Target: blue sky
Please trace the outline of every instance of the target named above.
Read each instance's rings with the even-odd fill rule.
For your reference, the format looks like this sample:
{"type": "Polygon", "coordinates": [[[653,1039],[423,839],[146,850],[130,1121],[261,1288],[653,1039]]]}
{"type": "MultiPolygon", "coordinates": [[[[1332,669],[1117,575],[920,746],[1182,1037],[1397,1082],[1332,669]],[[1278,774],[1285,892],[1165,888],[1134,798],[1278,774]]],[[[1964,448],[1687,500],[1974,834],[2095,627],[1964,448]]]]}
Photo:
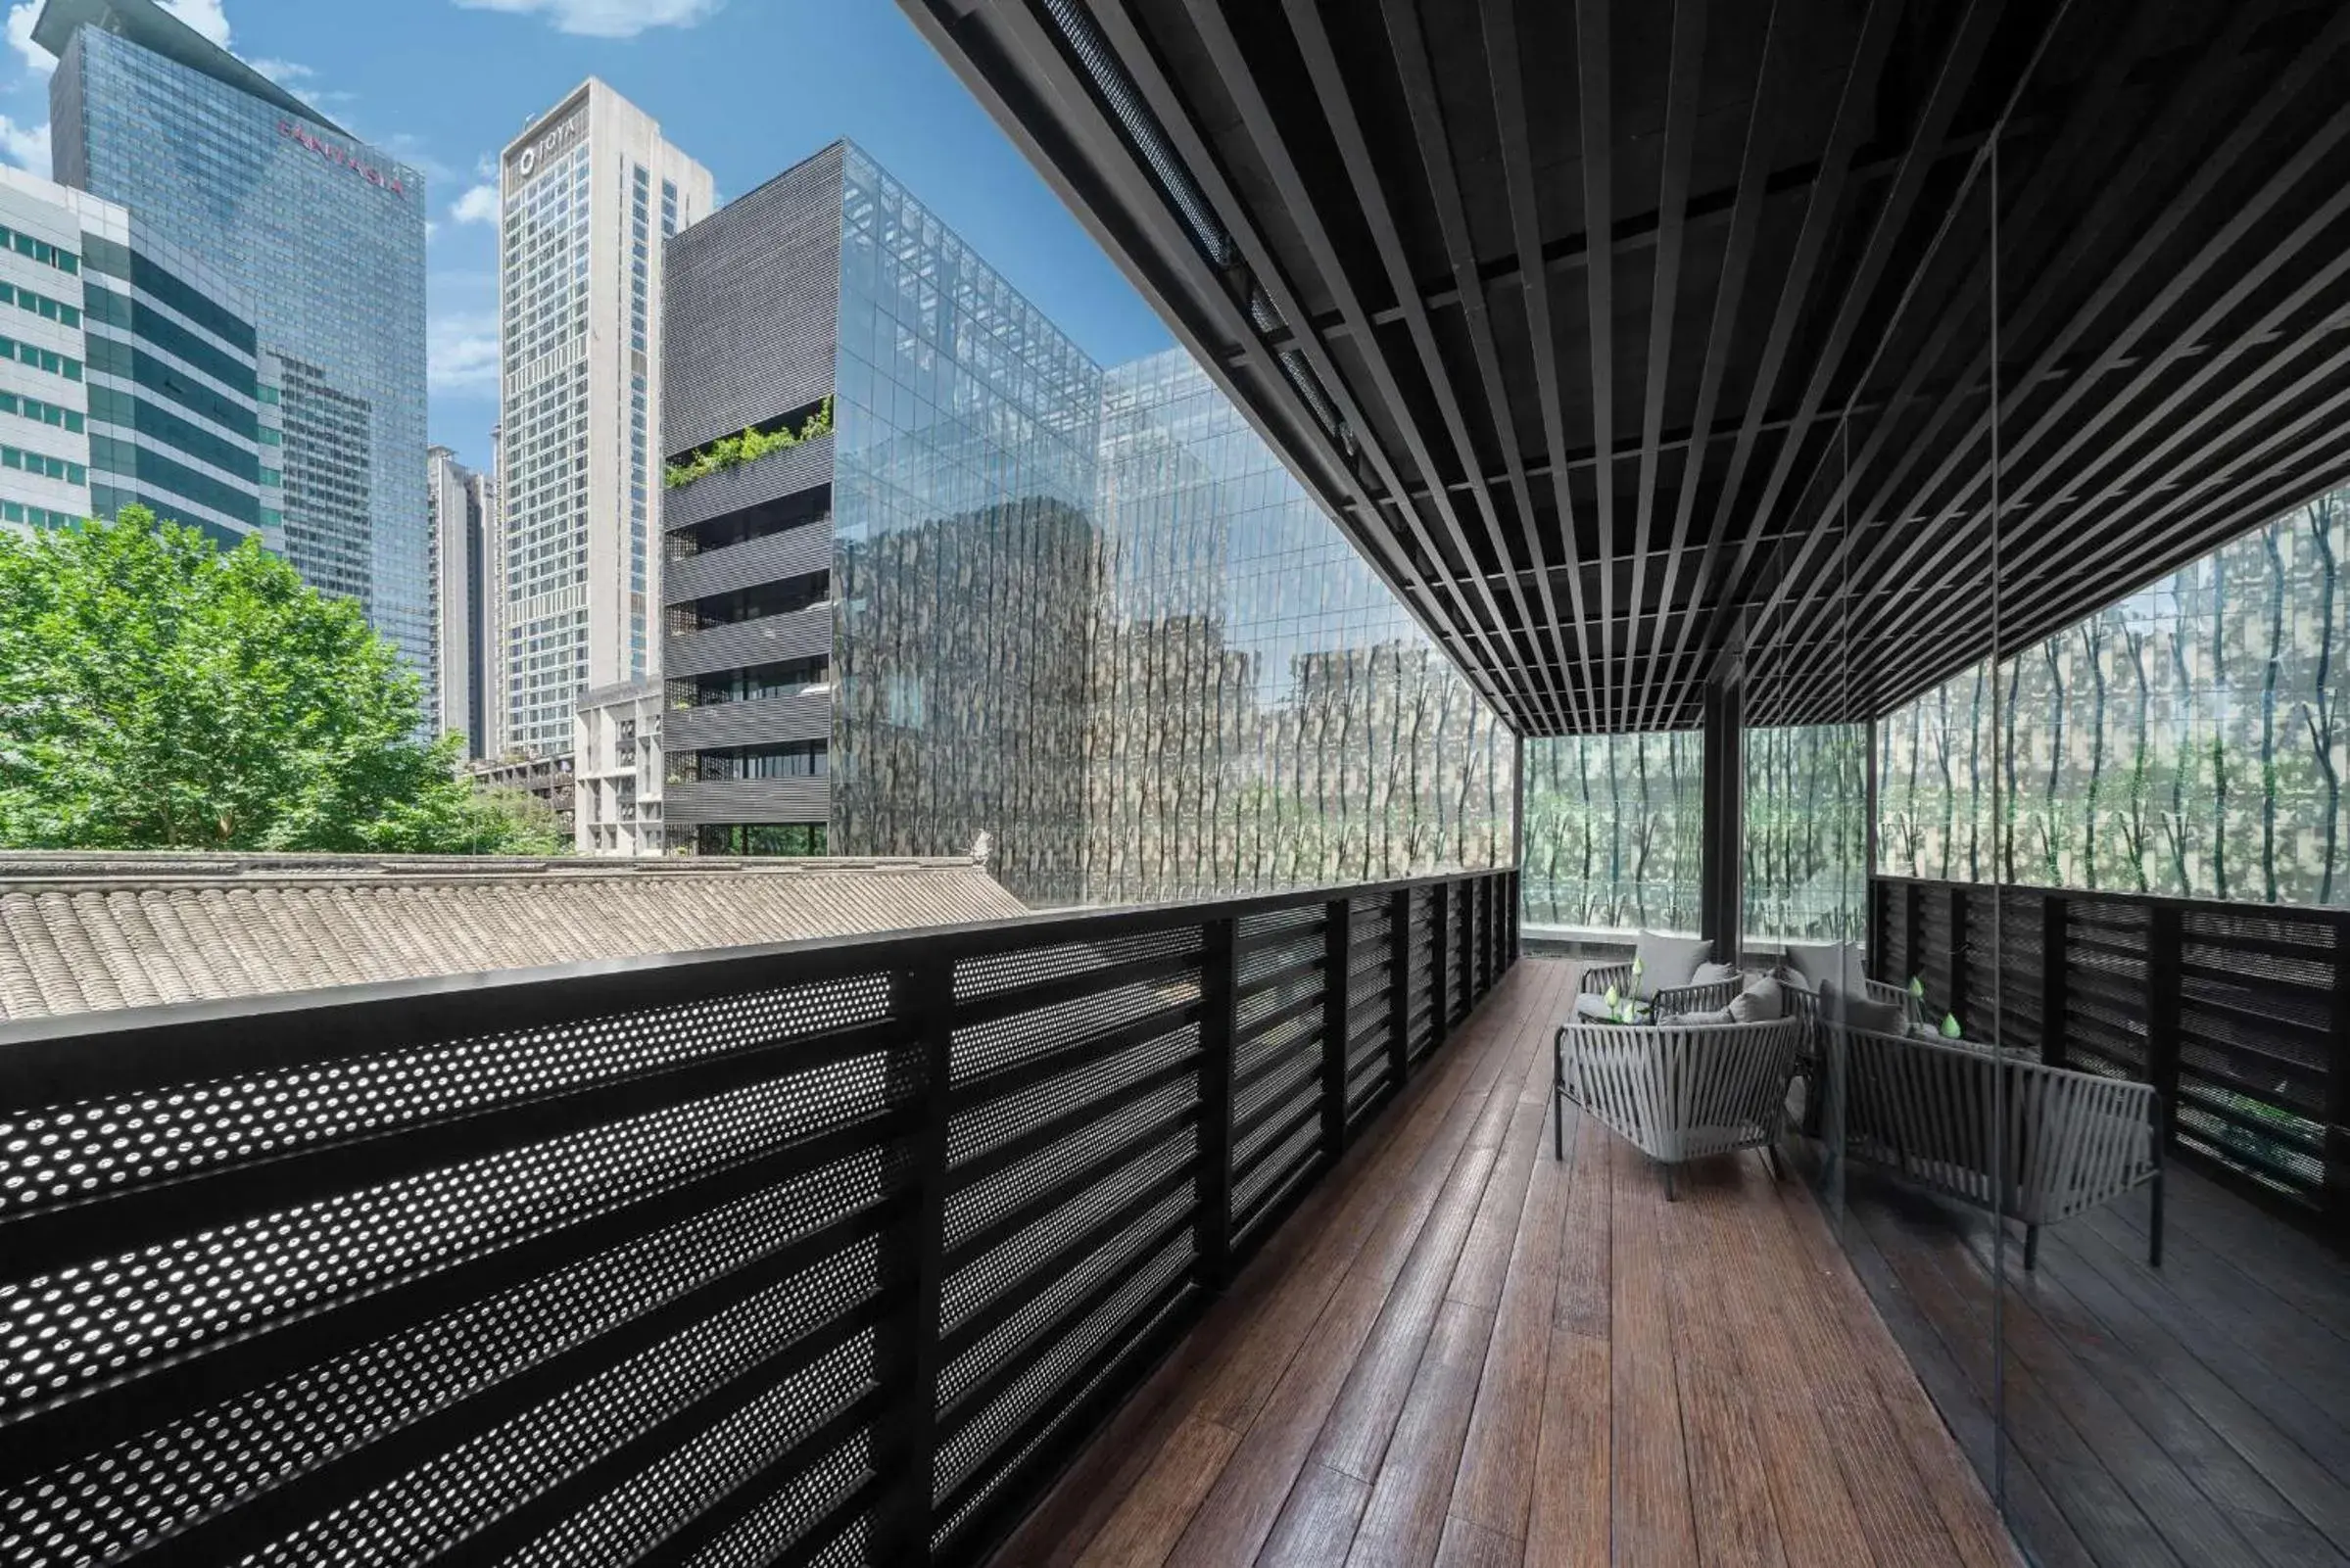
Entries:
{"type": "MultiPolygon", "coordinates": [[[[427,250],[431,338],[431,436],[473,463],[484,461],[496,404],[494,189],[479,194],[494,156],[522,126],[591,73],[601,77],[659,120],[667,137],[712,169],[722,201],[741,194],[838,136],[854,138],[1102,362],[1112,363],[1168,347],[1171,334],[889,0],[162,0],[166,7],[315,104],[322,114],[423,169],[433,226],[427,250]]],[[[0,156],[47,175],[47,57],[28,41],[38,3],[8,4],[9,50],[0,68],[0,156]]]]}

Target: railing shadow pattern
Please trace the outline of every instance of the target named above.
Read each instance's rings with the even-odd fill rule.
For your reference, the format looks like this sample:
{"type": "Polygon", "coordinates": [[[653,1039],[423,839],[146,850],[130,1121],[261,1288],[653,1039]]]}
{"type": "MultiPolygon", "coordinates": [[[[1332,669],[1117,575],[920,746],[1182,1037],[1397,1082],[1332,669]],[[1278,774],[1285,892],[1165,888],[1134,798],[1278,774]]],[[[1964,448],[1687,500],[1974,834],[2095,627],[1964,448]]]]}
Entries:
{"type": "Polygon", "coordinates": [[[2051,1065],[2150,1083],[2158,1093],[2168,1145],[2214,1178],[2350,1244],[2350,911],[2226,903],[2121,893],[1881,879],[1873,880],[1874,955],[1881,979],[1922,982],[1931,1016],[1955,1015],[1970,1035],[1987,1038],[1995,995],[2000,1044],[2031,1048],[2051,1065]]]}
{"type": "Polygon", "coordinates": [[[1516,877],[1495,874],[81,1018],[0,1029],[0,1561],[160,1559],[270,1563],[505,1562],[697,1564],[972,1561],[1001,1535],[1426,1055],[1506,971],[1516,953],[1516,877]]]}

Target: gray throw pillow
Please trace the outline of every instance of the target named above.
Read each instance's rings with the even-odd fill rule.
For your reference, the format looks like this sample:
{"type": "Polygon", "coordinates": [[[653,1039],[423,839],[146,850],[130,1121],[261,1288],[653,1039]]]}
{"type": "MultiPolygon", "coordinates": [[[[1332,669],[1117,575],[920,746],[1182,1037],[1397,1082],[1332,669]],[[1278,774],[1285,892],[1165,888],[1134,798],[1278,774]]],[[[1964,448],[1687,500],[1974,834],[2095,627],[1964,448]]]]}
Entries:
{"type": "Polygon", "coordinates": [[[1742,974],[1736,966],[1708,961],[1699,965],[1693,974],[1690,983],[1694,985],[1706,985],[1738,980],[1742,974]]]}
{"type": "Polygon", "coordinates": [[[1732,1008],[1725,1007],[1721,1009],[1704,1010],[1673,1015],[1667,1022],[1674,1024],[1693,1024],[1705,1025],[1728,1024],[1739,1021],[1734,1017],[1732,1008]]]}
{"type": "Polygon", "coordinates": [[[1751,982],[1730,1003],[1727,1010],[1734,1022],[1743,1023],[1778,1021],[1785,1016],[1782,989],[1778,981],[1763,976],[1751,982]]]}
{"type": "Polygon", "coordinates": [[[1841,1022],[1850,1027],[1865,1032],[1901,1037],[1908,1034],[1908,1019],[1904,1008],[1896,1002],[1875,1002],[1857,991],[1844,991],[1831,984],[1822,989],[1820,1015],[1824,1022],[1841,1022]]]}
{"type": "Polygon", "coordinates": [[[1852,992],[1860,991],[1864,966],[1860,950],[1851,943],[1789,943],[1786,953],[1786,968],[1790,976],[1805,989],[1818,994],[1831,987],[1852,992]]]}
{"type": "Polygon", "coordinates": [[[1654,996],[1656,991],[1689,985],[1699,966],[1712,959],[1711,939],[1701,937],[1672,936],[1643,930],[1638,937],[1635,962],[1640,968],[1633,981],[1633,993],[1644,1001],[1654,996]]]}

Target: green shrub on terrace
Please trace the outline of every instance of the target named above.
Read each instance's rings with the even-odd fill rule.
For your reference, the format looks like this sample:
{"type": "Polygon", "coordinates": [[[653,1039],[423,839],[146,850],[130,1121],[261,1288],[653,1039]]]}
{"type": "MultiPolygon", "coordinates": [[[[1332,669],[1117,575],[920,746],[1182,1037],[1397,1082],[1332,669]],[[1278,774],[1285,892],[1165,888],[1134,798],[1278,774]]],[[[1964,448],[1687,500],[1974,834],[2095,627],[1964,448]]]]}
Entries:
{"type": "Polygon", "coordinates": [[[670,489],[682,487],[704,475],[748,462],[768,454],[832,433],[832,399],[828,396],[796,431],[787,427],[768,433],[752,428],[713,441],[686,461],[666,464],[663,485],[670,489]]]}

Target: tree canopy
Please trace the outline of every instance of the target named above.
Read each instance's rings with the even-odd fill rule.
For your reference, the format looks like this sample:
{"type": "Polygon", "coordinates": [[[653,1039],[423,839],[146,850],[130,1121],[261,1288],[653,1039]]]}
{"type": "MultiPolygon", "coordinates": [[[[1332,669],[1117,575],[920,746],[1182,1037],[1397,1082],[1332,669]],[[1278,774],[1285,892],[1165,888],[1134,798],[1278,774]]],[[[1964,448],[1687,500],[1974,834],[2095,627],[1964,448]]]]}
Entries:
{"type": "Polygon", "coordinates": [[[0,532],[0,845],[56,848],[557,853],[562,847],[552,816],[534,800],[504,800],[477,792],[456,776],[456,737],[421,740],[422,684],[352,600],[321,594],[253,539],[223,552],[203,534],[130,505],[116,519],[20,537],[0,532]]]}

